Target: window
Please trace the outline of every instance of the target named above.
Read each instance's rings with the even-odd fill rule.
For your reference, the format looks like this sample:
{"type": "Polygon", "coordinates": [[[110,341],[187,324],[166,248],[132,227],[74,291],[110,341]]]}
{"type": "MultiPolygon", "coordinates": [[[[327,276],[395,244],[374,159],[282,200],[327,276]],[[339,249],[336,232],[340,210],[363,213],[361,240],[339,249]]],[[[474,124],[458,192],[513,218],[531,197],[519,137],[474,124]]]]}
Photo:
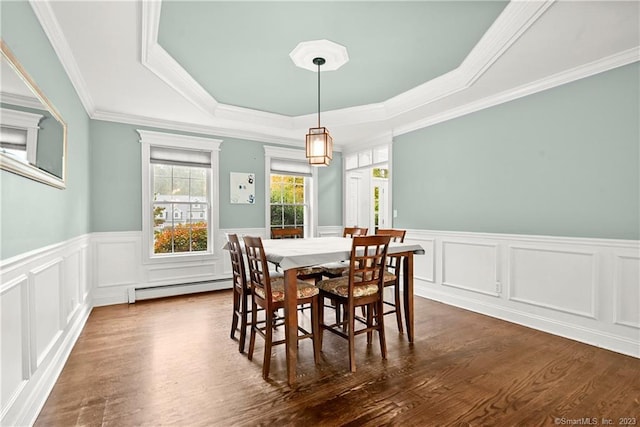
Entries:
{"type": "Polygon", "coordinates": [[[317,193],[314,186],[316,174],[316,168],[311,167],[308,163],[303,150],[288,149],[265,146],[265,167],[266,195],[269,202],[266,208],[266,223],[272,228],[303,228],[305,237],[314,236],[317,225],[315,210],[317,203],[317,193]]]}
{"type": "Polygon", "coordinates": [[[37,144],[39,125],[44,116],[43,115],[10,109],[0,108],[0,115],[1,119],[0,128],[0,151],[22,162],[36,165],[37,144]]]}
{"type": "Polygon", "coordinates": [[[200,256],[212,254],[214,245],[212,237],[217,229],[218,207],[212,202],[218,200],[218,180],[217,175],[219,140],[139,130],[142,144],[143,198],[143,231],[145,246],[146,260],[160,260],[167,257],[184,256],[200,256]]]}
{"type": "Polygon", "coordinates": [[[284,175],[271,173],[270,210],[271,228],[304,228],[306,213],[308,207],[305,202],[305,177],[292,175],[284,175]]]}
{"type": "Polygon", "coordinates": [[[208,195],[208,189],[210,166],[179,166],[163,163],[154,163],[152,150],[153,209],[154,219],[154,253],[194,252],[207,250],[208,229],[206,216],[194,216],[195,213],[200,213],[202,204],[209,205],[208,195]],[[167,212],[172,212],[171,216],[167,216],[167,212]],[[173,219],[168,222],[167,217],[173,219]]]}

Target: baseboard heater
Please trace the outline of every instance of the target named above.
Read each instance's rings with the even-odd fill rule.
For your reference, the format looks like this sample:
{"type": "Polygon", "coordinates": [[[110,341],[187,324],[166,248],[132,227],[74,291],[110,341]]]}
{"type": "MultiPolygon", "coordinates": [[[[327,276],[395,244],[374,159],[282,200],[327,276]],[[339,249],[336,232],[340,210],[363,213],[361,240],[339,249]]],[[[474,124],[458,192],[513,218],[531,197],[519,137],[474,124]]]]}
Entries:
{"type": "Polygon", "coordinates": [[[230,289],[232,285],[231,278],[223,278],[215,280],[195,282],[180,284],[174,284],[150,287],[128,288],[128,303],[134,303],[138,300],[146,300],[150,299],[174,296],[226,289],[230,289]]]}

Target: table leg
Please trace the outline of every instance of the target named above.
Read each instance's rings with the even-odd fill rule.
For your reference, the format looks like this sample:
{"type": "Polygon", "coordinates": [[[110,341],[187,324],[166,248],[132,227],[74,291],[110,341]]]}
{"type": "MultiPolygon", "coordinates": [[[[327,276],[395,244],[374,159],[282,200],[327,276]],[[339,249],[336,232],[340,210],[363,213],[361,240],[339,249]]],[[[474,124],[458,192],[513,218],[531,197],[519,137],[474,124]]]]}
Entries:
{"type": "Polygon", "coordinates": [[[409,342],[414,342],[414,301],[413,278],[413,252],[408,252],[403,258],[403,278],[404,300],[405,317],[407,334],[409,342]]]}
{"type": "Polygon", "coordinates": [[[297,314],[297,269],[293,268],[284,271],[285,279],[285,305],[284,309],[285,313],[285,335],[286,357],[288,383],[291,387],[295,383],[296,375],[297,353],[297,336],[298,332],[297,327],[298,323],[297,314]]]}

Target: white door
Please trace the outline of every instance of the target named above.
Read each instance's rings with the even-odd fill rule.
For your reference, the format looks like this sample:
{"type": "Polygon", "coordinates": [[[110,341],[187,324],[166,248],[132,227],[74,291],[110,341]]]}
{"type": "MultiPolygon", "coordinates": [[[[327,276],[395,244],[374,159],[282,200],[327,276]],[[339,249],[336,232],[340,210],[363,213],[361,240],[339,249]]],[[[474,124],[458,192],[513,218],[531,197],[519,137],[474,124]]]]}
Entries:
{"type": "Polygon", "coordinates": [[[369,185],[370,179],[368,179],[368,171],[357,170],[359,171],[348,171],[345,178],[346,182],[345,191],[345,227],[359,226],[362,227],[368,227],[370,220],[370,206],[371,202],[369,192],[369,185]]]}

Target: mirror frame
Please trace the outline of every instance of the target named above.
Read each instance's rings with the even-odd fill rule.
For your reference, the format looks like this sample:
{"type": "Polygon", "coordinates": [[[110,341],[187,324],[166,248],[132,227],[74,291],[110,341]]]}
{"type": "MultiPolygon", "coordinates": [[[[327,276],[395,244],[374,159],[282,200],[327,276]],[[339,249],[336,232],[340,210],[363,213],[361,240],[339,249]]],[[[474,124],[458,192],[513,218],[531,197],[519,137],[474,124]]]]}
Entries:
{"type": "Polygon", "coordinates": [[[35,82],[20,63],[3,40],[0,38],[0,49],[2,58],[6,60],[10,66],[56,120],[61,124],[63,132],[62,169],[62,177],[58,177],[50,173],[31,164],[22,162],[7,155],[0,152],[0,169],[61,189],[66,189],[67,149],[67,125],[53,105],[39,88],[35,82]]]}

